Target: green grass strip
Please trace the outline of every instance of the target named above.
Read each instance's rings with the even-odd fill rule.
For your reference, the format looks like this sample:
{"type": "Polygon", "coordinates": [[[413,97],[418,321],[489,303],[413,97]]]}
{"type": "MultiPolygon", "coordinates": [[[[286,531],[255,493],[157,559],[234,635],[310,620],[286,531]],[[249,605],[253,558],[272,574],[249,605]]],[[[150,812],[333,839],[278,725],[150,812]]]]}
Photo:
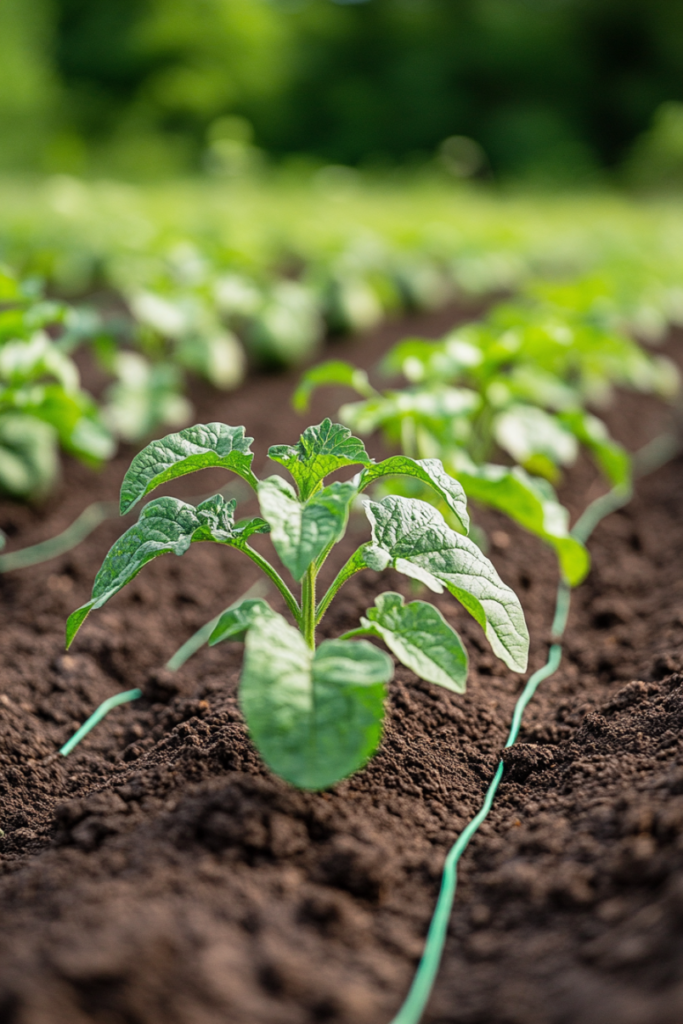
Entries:
{"type": "Polygon", "coordinates": [[[107,714],[112,709],[124,703],[140,698],[143,694],[140,689],[136,688],[131,690],[121,692],[105,700],[66,743],[60,748],[59,753],[66,757],[75,747],[107,714]]]}

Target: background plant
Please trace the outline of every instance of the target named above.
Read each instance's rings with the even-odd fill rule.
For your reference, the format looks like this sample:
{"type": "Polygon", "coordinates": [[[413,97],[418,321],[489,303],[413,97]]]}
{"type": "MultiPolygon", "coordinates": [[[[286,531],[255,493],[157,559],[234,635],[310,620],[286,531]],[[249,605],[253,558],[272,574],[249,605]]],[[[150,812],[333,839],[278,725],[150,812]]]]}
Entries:
{"type": "Polygon", "coordinates": [[[115,443],[94,400],[81,386],[78,369],[67,352],[88,330],[89,322],[63,303],[42,300],[34,287],[20,283],[8,270],[0,268],[0,491],[17,498],[40,498],[54,485],[59,469],[58,450],[62,450],[93,466],[98,465],[113,454],[115,443]],[[61,330],[60,342],[55,342],[48,331],[61,330]]]}
{"type": "Polygon", "coordinates": [[[169,361],[152,361],[130,348],[131,325],[119,319],[109,322],[94,309],[45,298],[38,279],[20,279],[8,268],[0,266],[0,491],[17,498],[34,499],[44,497],[58,480],[60,450],[95,468],[114,454],[117,440],[138,441],[147,437],[160,425],[181,424],[189,419],[191,406],[180,393],[181,379],[178,369],[169,361]],[[97,400],[82,384],[80,372],[73,356],[85,352],[112,380],[97,400]]]}
{"type": "Polygon", "coordinates": [[[296,625],[292,625],[261,599],[242,600],[222,614],[208,642],[245,640],[245,656],[240,685],[240,699],[251,736],[268,766],[292,783],[305,788],[323,789],[362,766],[380,742],[386,686],[393,672],[390,658],[360,636],[381,638],[397,658],[423,678],[460,693],[466,688],[467,654],[459,636],[433,605],[420,600],[407,603],[393,591],[379,595],[356,629],[316,645],[316,629],[340,587],[358,571],[391,567],[439,594],[446,588],[480,624],[495,654],[516,672],[526,669],[529,639],[522,609],[514,592],[501,581],[492,564],[466,535],[469,523],[464,492],[437,459],[415,460],[401,455],[376,464],[348,429],[327,420],[305,431],[296,445],[271,446],[268,457],[286,469],[297,488],[278,475],[258,481],[251,469],[253,454],[243,428],[217,423],[195,426],[151,443],[136,456],[122,483],[120,509],[125,514],[158,485],[203,468],[216,465],[238,474],[258,495],[261,516],[235,521],[236,501],[218,494],[195,506],[171,497],[153,499],[143,507],[138,521],[111,548],[96,578],[91,600],[71,614],[67,627],[68,646],[91,610],[102,606],[154,558],[166,553],[184,554],[194,542],[208,541],[233,547],[252,559],[279,590],[296,625]],[[392,495],[364,503],[373,536],[348,558],[323,596],[316,595],[317,577],[331,551],[344,535],[352,503],[376,480],[399,475],[416,479],[436,492],[455,518],[461,532],[451,529],[436,508],[424,501],[392,495]],[[267,532],[282,563],[301,590],[298,600],[275,567],[248,541],[267,532]],[[352,466],[362,467],[352,480],[324,483],[328,475],[352,466]]]}
{"type": "Polygon", "coordinates": [[[500,510],[555,548],[564,577],[572,586],[580,582],[588,570],[588,556],[582,544],[569,534],[569,515],[559,502],[552,485],[559,481],[562,469],[574,463],[582,446],[589,451],[610,486],[629,491],[631,480],[630,459],[625,449],[610,437],[605,422],[589,409],[605,407],[616,385],[671,397],[679,387],[676,367],[663,356],[653,356],[619,330],[614,308],[601,309],[595,298],[603,293],[589,279],[564,285],[537,282],[524,299],[496,306],[483,320],[454,330],[440,343],[411,338],[393,347],[379,368],[386,375],[401,375],[409,382],[405,388],[375,391],[365,373],[340,360],[321,364],[305,374],[294,398],[298,410],[304,411],[314,388],[325,384],[344,384],[364,397],[339,409],[340,419],[362,435],[381,429],[389,445],[415,458],[438,457],[463,486],[469,498],[500,510]],[[502,451],[512,465],[491,461],[502,451]]]}

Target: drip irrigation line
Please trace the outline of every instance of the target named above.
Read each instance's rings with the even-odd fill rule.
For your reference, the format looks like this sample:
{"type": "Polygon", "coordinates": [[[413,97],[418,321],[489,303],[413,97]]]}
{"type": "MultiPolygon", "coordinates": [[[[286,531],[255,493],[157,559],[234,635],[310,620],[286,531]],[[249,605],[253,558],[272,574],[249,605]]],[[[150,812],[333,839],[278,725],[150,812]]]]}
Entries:
{"type": "Polygon", "coordinates": [[[257,580],[245,593],[227,608],[197,630],[172,656],[165,664],[165,668],[170,671],[176,671],[206,643],[222,615],[247,599],[264,598],[270,589],[268,583],[262,580],[257,580]]]}
{"type": "MultiPolygon", "coordinates": [[[[33,545],[5,554],[0,554],[0,573],[12,571],[40,564],[70,551],[84,540],[103,522],[108,519],[119,518],[119,503],[110,501],[99,501],[91,504],[65,530],[53,537],[33,545]]],[[[191,504],[197,504],[216,493],[220,494],[224,497],[238,497],[242,492],[240,485],[232,482],[219,491],[199,496],[193,496],[185,500],[191,504]]]]}
{"type": "MultiPolygon", "coordinates": [[[[428,931],[423,954],[405,1000],[390,1024],[419,1024],[433,987],[440,964],[457,887],[457,865],[471,840],[489,813],[504,773],[504,763],[502,759],[487,790],[481,808],[470,821],[449,851],[444,866],[439,894],[428,931]]],[[[518,738],[524,712],[540,684],[558,669],[562,655],[561,639],[565,630],[571,603],[571,588],[562,580],[558,586],[547,661],[527,681],[516,703],[505,749],[513,745],[518,738]]],[[[68,550],[85,537],[110,514],[111,503],[96,503],[85,510],[67,530],[51,540],[9,555],[0,556],[0,571],[39,563],[68,550]]],[[[572,528],[571,535],[585,543],[601,520],[631,500],[634,489],[629,485],[620,485],[591,502],[572,528]]],[[[664,465],[681,451],[681,440],[673,434],[663,434],[638,451],[633,458],[634,476],[640,477],[664,465]]],[[[67,756],[75,747],[113,708],[142,696],[142,690],[134,689],[117,694],[104,701],[60,750],[60,755],[67,756]]],[[[181,646],[166,664],[166,669],[177,670],[202,646],[219,620],[220,614],[203,626],[181,646]]],[[[252,596],[253,586],[240,600],[252,596]]]]}
{"type": "MultiPolygon", "coordinates": [[[[135,688],[115,695],[107,699],[97,708],[77,731],[59,750],[60,755],[67,756],[86,735],[114,708],[124,703],[135,700],[144,695],[142,690],[135,688]]],[[[166,663],[165,669],[176,672],[208,639],[224,612],[221,612],[195,632],[175,653],[166,663]]],[[[259,579],[239,598],[229,606],[229,610],[245,600],[257,597],[264,597],[268,590],[268,585],[259,579]]]]}
{"type": "Polygon", "coordinates": [[[106,715],[112,709],[124,703],[137,699],[142,696],[142,691],[136,688],[131,690],[118,693],[104,701],[68,741],[60,748],[59,753],[65,758],[74,748],[106,715]]]}
{"type": "Polygon", "coordinates": [[[166,670],[174,672],[180,669],[182,665],[200,649],[209,638],[214,629],[218,623],[223,612],[216,616],[201,627],[174,653],[164,666],[166,670]]]}
{"type": "MultiPolygon", "coordinates": [[[[439,967],[457,884],[457,864],[472,838],[489,813],[504,771],[504,764],[501,759],[486,793],[481,809],[470,821],[448,853],[443,869],[441,886],[434,913],[429,926],[424,952],[407,997],[391,1024],[417,1024],[421,1017],[432,988],[439,967]]],[[[518,735],[524,710],[541,682],[553,673],[559,665],[562,653],[560,644],[552,644],[547,663],[530,677],[516,705],[511,727],[505,747],[513,745],[518,735]]]]}
{"type": "Polygon", "coordinates": [[[48,561],[71,550],[85,539],[103,522],[118,515],[118,502],[95,502],[86,508],[69,527],[59,534],[46,540],[25,548],[5,554],[0,555],[0,573],[28,567],[48,561]]]}
{"type": "MultiPolygon", "coordinates": [[[[405,1000],[390,1024],[419,1024],[432,990],[441,961],[457,886],[457,865],[475,833],[488,815],[504,772],[504,763],[502,759],[486,792],[481,809],[470,821],[449,851],[444,864],[440,890],[425,942],[423,954],[405,1000]]],[[[566,627],[571,601],[571,588],[562,580],[558,586],[551,635],[552,642],[546,663],[529,678],[515,705],[511,726],[505,748],[512,746],[518,738],[524,712],[540,684],[558,669],[562,655],[561,639],[566,627]]],[[[590,503],[572,528],[571,535],[585,543],[601,520],[629,502],[633,495],[632,485],[619,485],[590,503]]],[[[640,449],[633,457],[634,477],[641,477],[664,465],[681,452],[681,439],[673,434],[664,434],[640,449]]]]}

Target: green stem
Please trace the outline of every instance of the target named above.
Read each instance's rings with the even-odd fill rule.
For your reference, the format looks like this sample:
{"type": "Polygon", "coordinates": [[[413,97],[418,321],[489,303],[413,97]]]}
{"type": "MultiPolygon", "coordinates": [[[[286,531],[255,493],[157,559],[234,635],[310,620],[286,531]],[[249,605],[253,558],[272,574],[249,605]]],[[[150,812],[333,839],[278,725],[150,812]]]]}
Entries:
{"type": "Polygon", "coordinates": [[[258,491],[259,480],[251,470],[252,469],[248,469],[243,472],[239,472],[238,475],[250,485],[254,491],[258,491]]]}
{"type": "Polygon", "coordinates": [[[363,556],[364,544],[352,555],[339,572],[337,576],[330,586],[318,605],[316,613],[316,623],[319,623],[334,597],[347,580],[357,572],[367,567],[363,556]]]}
{"type": "Polygon", "coordinates": [[[348,631],[336,638],[339,640],[346,640],[361,636],[377,636],[372,630],[359,627],[348,631]]]}
{"type": "Polygon", "coordinates": [[[302,628],[302,611],[294,596],[273,566],[262,556],[254,549],[247,544],[240,545],[240,549],[252,559],[272,581],[276,586],[283,596],[299,627],[302,628]]]}
{"type": "Polygon", "coordinates": [[[311,649],[315,650],[315,630],[317,622],[316,615],[316,575],[315,568],[312,564],[307,571],[302,581],[301,603],[302,607],[302,623],[301,628],[306,642],[311,649]]]}

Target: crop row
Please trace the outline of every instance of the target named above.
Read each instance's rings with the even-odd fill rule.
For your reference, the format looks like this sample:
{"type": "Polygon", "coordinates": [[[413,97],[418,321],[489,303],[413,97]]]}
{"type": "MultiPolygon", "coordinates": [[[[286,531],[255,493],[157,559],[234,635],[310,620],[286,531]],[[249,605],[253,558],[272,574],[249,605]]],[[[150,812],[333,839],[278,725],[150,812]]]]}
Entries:
{"type": "MultiPolygon", "coordinates": [[[[436,182],[365,184],[339,167],[305,187],[284,180],[229,186],[182,184],[147,188],[55,178],[31,189],[5,181],[0,227],[0,253],[8,263],[0,287],[0,488],[17,497],[38,497],[50,490],[58,470],[57,447],[93,463],[109,457],[119,439],[138,443],[164,427],[180,427],[192,417],[184,386],[186,373],[200,375],[221,389],[238,387],[248,365],[277,366],[303,364],[315,356],[325,338],[340,333],[358,334],[391,315],[515,291],[522,300],[498,314],[528,326],[550,316],[558,338],[566,328],[575,343],[590,348],[598,338],[636,336],[653,345],[661,341],[669,323],[683,323],[683,257],[677,242],[680,217],[674,207],[641,207],[608,197],[578,200],[492,199],[484,194],[448,189],[436,182]],[[111,381],[97,404],[81,386],[73,357],[85,347],[111,381]]],[[[409,379],[420,358],[413,354],[405,364],[409,379]]],[[[425,371],[433,378],[442,371],[435,365],[425,371]]]]}

